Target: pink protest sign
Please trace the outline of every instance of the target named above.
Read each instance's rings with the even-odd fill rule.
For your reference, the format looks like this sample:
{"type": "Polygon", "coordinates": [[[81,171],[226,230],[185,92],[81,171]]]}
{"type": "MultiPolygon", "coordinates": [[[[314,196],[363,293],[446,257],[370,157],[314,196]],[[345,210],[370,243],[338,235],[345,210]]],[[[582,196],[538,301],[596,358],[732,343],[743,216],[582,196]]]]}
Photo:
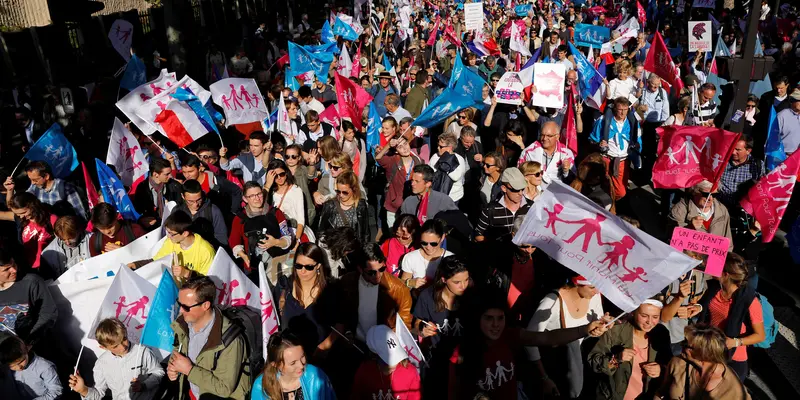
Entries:
{"type": "Polygon", "coordinates": [[[707,233],[684,228],[676,227],[670,241],[670,245],[677,250],[688,250],[707,255],[708,257],[706,264],[705,273],[717,277],[721,275],[730,244],[730,239],[728,238],[707,233]]]}

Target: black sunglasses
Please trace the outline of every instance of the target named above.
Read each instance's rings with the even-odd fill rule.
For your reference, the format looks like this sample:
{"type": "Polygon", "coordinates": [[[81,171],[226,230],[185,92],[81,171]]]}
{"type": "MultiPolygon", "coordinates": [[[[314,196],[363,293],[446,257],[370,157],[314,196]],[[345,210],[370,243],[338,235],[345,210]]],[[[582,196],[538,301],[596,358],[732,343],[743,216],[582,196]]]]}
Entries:
{"type": "Polygon", "coordinates": [[[539,177],[542,176],[542,171],[539,171],[539,172],[527,174],[526,176],[531,176],[531,175],[535,177],[539,177]]]}
{"type": "Polygon", "coordinates": [[[316,267],[319,264],[317,263],[316,263],[308,265],[296,263],[294,263],[294,268],[298,270],[304,269],[308,271],[313,271],[316,267]]]}
{"type": "Polygon", "coordinates": [[[513,193],[518,193],[525,189],[514,189],[513,187],[506,185],[506,189],[513,193]]]}
{"type": "Polygon", "coordinates": [[[440,243],[436,242],[430,242],[422,241],[421,240],[420,245],[424,247],[427,246],[434,247],[438,247],[440,243]]]}
{"type": "Polygon", "coordinates": [[[527,249],[532,248],[535,246],[527,244],[523,244],[518,246],[521,249],[527,249]]]}
{"type": "Polygon", "coordinates": [[[181,301],[176,301],[176,302],[184,312],[190,312],[192,308],[199,306],[205,303],[206,302],[200,302],[190,306],[185,305],[181,303],[179,302],[181,301]]]}
{"type": "Polygon", "coordinates": [[[286,176],[288,174],[285,172],[279,172],[281,173],[276,173],[276,177],[278,177],[282,178],[286,176]]]}
{"type": "Polygon", "coordinates": [[[351,192],[349,191],[334,190],[337,195],[342,195],[347,196],[351,194],[351,192]]]}
{"type": "Polygon", "coordinates": [[[366,270],[364,271],[365,275],[372,277],[378,276],[377,275],[378,273],[382,273],[386,271],[387,267],[385,265],[383,266],[377,270],[366,270]]]}
{"type": "Polygon", "coordinates": [[[494,164],[482,163],[482,166],[485,167],[492,167],[496,166],[494,164]]]}
{"type": "Polygon", "coordinates": [[[298,155],[286,155],[286,158],[289,159],[298,159],[301,157],[298,155]]]}
{"type": "Polygon", "coordinates": [[[331,170],[336,171],[342,168],[341,166],[337,166],[331,165],[330,168],[331,170]]]}

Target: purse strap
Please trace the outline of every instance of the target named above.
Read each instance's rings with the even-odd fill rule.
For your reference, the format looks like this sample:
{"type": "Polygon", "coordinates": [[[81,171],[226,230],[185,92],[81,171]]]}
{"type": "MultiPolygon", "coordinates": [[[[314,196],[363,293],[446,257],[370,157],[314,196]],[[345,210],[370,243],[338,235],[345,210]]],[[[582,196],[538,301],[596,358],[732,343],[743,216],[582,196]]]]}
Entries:
{"type": "Polygon", "coordinates": [[[560,326],[561,330],[566,328],[565,320],[564,307],[563,305],[564,303],[559,291],[557,290],[556,292],[557,296],[557,300],[559,304],[560,316],[560,326]]]}

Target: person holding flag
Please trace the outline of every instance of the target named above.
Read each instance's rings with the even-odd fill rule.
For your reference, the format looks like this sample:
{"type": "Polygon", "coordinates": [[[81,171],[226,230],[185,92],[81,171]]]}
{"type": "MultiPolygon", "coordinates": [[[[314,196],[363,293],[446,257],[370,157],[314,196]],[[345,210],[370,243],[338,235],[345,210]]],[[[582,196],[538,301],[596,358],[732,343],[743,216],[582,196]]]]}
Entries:
{"type": "Polygon", "coordinates": [[[733,249],[730,214],[726,206],[714,197],[712,190],[714,185],[706,179],[686,190],[686,195],[673,206],[669,215],[668,225],[673,227],[678,226],[725,237],[731,239],[729,251],[733,249]]]}
{"type": "MultiPolygon", "coordinates": [[[[59,208],[63,207],[65,203],[73,209],[67,212],[72,213],[80,218],[87,219],[87,211],[79,191],[75,185],[71,183],[55,177],[49,164],[44,161],[33,161],[26,166],[25,171],[31,183],[31,185],[26,192],[31,193],[42,203],[59,208]]],[[[9,175],[4,185],[7,191],[6,196],[8,200],[14,193],[15,184],[13,179],[9,175]]]]}
{"type": "Polygon", "coordinates": [[[366,342],[367,346],[372,353],[378,356],[378,359],[370,358],[361,363],[355,375],[353,383],[353,391],[350,398],[356,400],[371,400],[379,397],[406,400],[418,400],[422,398],[420,378],[418,371],[410,361],[406,350],[402,348],[399,338],[392,329],[385,325],[376,325],[369,329],[366,342]]]}

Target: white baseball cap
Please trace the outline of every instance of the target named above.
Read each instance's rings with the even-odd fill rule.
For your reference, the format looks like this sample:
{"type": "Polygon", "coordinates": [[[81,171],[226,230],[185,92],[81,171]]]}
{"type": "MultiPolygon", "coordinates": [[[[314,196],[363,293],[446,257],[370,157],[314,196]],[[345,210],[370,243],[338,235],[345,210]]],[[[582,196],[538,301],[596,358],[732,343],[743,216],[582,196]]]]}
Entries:
{"type": "Polygon", "coordinates": [[[369,349],[380,357],[383,362],[389,366],[393,367],[407,358],[407,353],[402,347],[398,338],[394,331],[385,325],[376,325],[369,329],[367,333],[366,342],[369,349]]]}

